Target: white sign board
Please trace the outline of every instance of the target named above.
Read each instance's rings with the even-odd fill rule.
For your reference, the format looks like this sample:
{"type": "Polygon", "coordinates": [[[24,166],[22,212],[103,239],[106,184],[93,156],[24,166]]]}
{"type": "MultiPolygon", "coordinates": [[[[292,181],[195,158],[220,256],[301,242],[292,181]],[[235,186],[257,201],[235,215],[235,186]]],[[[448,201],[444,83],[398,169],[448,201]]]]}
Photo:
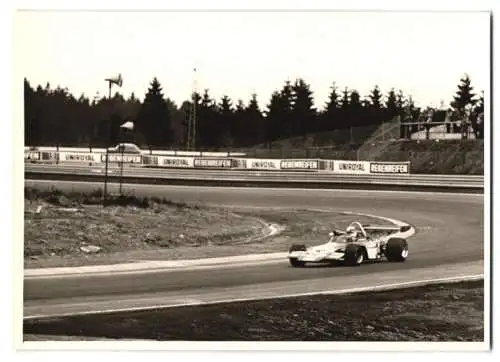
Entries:
{"type": "Polygon", "coordinates": [[[37,151],[25,151],[24,159],[37,160],[41,159],[40,158],[40,153],[37,151]]]}
{"type": "Polygon", "coordinates": [[[159,156],[158,159],[158,165],[162,167],[177,168],[193,168],[194,166],[194,158],[190,157],[183,157],[163,156],[159,156]]]}
{"type": "Polygon", "coordinates": [[[392,162],[370,162],[370,172],[377,174],[410,174],[410,166],[409,162],[400,163],[398,162],[390,163],[392,162]]]}
{"type": "Polygon", "coordinates": [[[293,159],[289,159],[291,160],[281,160],[280,165],[281,169],[285,170],[289,169],[290,170],[315,170],[319,169],[319,161],[317,160],[309,159],[299,160],[293,159]]]}
{"type": "Polygon", "coordinates": [[[370,174],[370,162],[364,161],[346,161],[334,160],[333,163],[333,173],[354,174],[370,174]]]}
{"type": "MultiPolygon", "coordinates": [[[[127,163],[136,163],[140,164],[142,160],[140,155],[128,154],[123,154],[123,159],[121,154],[119,153],[109,153],[108,156],[109,157],[108,162],[114,163],[112,162],[118,163],[122,162],[127,163]]],[[[102,154],[101,156],[102,162],[105,162],[106,158],[106,154],[102,154]]]]}
{"type": "Polygon", "coordinates": [[[268,170],[280,170],[281,168],[281,160],[277,159],[243,159],[246,163],[246,169],[268,170]]]}
{"type": "Polygon", "coordinates": [[[232,166],[232,159],[224,159],[202,158],[195,158],[194,161],[194,165],[195,167],[206,168],[231,168],[232,166]]]}
{"type": "Polygon", "coordinates": [[[59,161],[62,162],[82,162],[86,163],[93,162],[100,162],[100,155],[92,153],[68,152],[59,152],[59,161]]]}

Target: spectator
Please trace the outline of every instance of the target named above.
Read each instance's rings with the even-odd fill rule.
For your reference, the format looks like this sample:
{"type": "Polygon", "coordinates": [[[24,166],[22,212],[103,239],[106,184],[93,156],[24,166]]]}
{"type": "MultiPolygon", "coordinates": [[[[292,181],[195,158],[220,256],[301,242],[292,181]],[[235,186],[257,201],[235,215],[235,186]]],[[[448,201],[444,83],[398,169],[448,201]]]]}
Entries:
{"type": "Polygon", "coordinates": [[[446,112],[445,121],[446,133],[448,133],[449,134],[451,130],[451,121],[450,123],[453,113],[453,111],[449,108],[446,112]]]}
{"type": "Polygon", "coordinates": [[[472,111],[470,115],[470,126],[472,127],[473,133],[476,139],[478,138],[478,122],[479,115],[476,111],[472,111]]]}
{"type": "Polygon", "coordinates": [[[478,117],[477,136],[478,139],[483,139],[484,137],[484,112],[481,112],[478,117]]]}

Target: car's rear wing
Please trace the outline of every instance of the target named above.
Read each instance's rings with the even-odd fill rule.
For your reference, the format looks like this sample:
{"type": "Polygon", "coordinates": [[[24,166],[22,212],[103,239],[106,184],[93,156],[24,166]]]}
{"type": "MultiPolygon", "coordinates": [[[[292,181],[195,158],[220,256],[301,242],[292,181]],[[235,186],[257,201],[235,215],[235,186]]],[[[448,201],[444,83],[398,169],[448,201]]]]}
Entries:
{"type": "Polygon", "coordinates": [[[411,228],[410,227],[409,225],[404,225],[400,227],[396,226],[383,226],[367,225],[363,225],[363,228],[368,231],[386,231],[403,232],[407,231],[411,228]]]}
{"type": "MultiPolygon", "coordinates": [[[[403,232],[407,231],[411,228],[410,227],[409,225],[404,225],[400,227],[396,226],[390,226],[374,225],[369,224],[365,225],[361,225],[365,231],[386,231],[403,232]]],[[[333,229],[333,232],[335,236],[345,235],[346,231],[341,230],[337,229],[333,229]]]]}

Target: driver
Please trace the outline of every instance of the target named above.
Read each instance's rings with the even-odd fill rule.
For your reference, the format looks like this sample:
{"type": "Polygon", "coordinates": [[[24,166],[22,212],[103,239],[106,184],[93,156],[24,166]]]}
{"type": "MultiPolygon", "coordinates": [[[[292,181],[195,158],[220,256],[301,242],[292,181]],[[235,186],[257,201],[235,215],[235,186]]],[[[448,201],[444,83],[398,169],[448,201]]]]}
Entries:
{"type": "Polygon", "coordinates": [[[359,234],[353,226],[349,226],[346,230],[346,241],[349,242],[355,242],[358,238],[359,234]]]}

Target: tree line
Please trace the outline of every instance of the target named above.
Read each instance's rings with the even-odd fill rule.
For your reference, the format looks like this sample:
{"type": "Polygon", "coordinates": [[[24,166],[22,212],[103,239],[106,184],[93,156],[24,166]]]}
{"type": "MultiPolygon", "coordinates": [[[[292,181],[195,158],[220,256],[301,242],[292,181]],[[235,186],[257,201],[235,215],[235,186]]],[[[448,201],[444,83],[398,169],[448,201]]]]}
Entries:
{"type": "MultiPolygon", "coordinates": [[[[66,89],[59,86],[53,88],[49,85],[32,87],[28,80],[24,80],[25,145],[50,145],[91,147],[103,147],[121,142],[133,142],[143,147],[182,149],[186,145],[188,123],[194,116],[196,120],[196,148],[215,149],[234,147],[247,147],[259,144],[268,144],[273,141],[285,138],[352,127],[374,126],[398,116],[407,121],[418,119],[427,109],[416,107],[411,97],[391,88],[386,94],[376,85],[365,98],[355,89],[339,88],[336,84],[332,84],[327,102],[320,111],[316,107],[312,90],[305,80],[285,81],[281,88],[273,92],[264,109],[260,109],[257,94],[252,94],[246,103],[240,99],[234,101],[226,94],[220,100],[213,99],[208,88],[179,105],[166,96],[159,80],[155,78],[151,81],[142,103],[133,92],[127,100],[117,91],[110,97],[98,97],[91,99],[82,94],[78,99],[66,89]],[[135,127],[133,131],[120,130],[120,125],[128,120],[134,121],[135,127]]],[[[469,77],[463,77],[450,107],[460,111],[473,106],[475,111],[482,112],[484,101],[482,97],[476,99],[469,77]]]]}

